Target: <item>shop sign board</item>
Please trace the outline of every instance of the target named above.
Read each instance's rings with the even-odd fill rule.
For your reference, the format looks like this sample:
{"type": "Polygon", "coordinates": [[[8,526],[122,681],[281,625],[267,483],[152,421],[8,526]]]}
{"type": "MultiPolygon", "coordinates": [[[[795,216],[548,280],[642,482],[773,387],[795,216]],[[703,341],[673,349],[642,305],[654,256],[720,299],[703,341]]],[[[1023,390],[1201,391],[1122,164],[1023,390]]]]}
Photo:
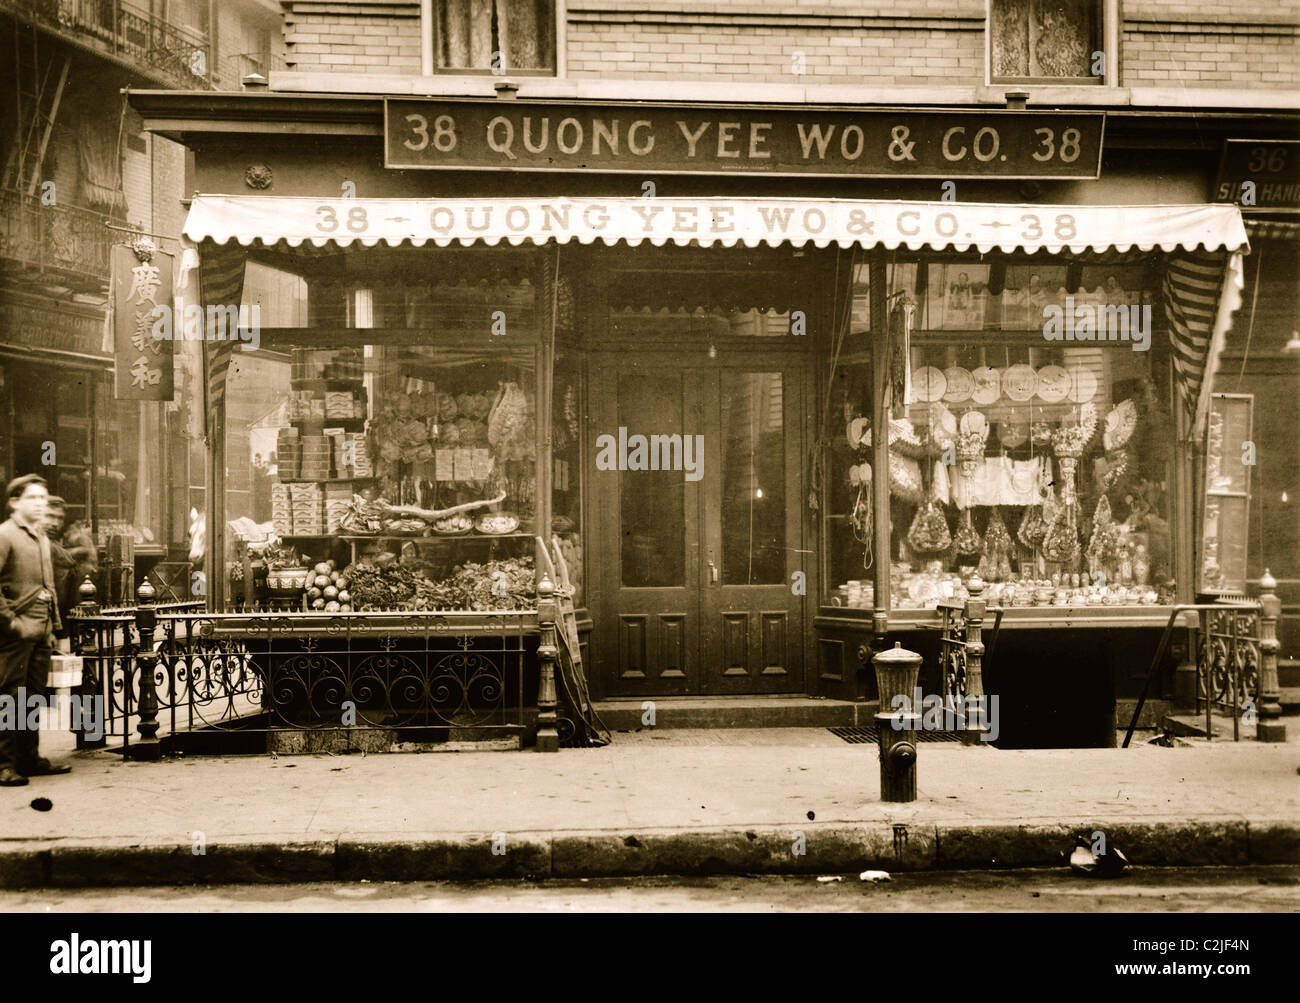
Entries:
{"type": "Polygon", "coordinates": [[[170,401],[174,396],[171,328],[169,323],[165,329],[167,337],[154,336],[159,318],[155,306],[170,312],[172,305],[173,260],[171,255],[156,251],[146,259],[139,258],[131,246],[115,245],[112,249],[112,280],[111,287],[115,366],[115,399],[170,401]]]}
{"type": "Polygon", "coordinates": [[[1244,209],[1300,209],[1300,140],[1264,140],[1230,139],[1225,141],[1213,192],[1213,201],[1238,204],[1244,209]]]}
{"type": "Polygon", "coordinates": [[[91,316],[58,310],[51,305],[40,307],[13,302],[0,303],[0,329],[3,333],[3,341],[8,346],[104,358],[101,348],[103,329],[103,315],[91,316]]]}
{"type": "Polygon", "coordinates": [[[1092,179],[1099,177],[1105,112],[1069,111],[883,108],[853,109],[750,107],[711,108],[680,105],[624,105],[484,100],[385,99],[385,167],[408,169],[472,169],[660,174],[756,174],[788,176],[909,177],[913,178],[1092,179]]]}

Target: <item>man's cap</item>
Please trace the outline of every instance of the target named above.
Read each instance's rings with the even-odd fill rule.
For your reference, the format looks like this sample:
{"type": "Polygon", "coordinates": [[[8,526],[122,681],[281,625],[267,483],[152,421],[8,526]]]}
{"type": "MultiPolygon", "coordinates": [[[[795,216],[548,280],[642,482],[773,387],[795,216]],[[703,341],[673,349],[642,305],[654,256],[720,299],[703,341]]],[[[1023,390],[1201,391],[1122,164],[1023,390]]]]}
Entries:
{"type": "Polygon", "coordinates": [[[6,499],[11,500],[20,497],[27,487],[33,484],[47,485],[46,479],[37,474],[32,473],[15,478],[8,483],[6,490],[6,499]]]}

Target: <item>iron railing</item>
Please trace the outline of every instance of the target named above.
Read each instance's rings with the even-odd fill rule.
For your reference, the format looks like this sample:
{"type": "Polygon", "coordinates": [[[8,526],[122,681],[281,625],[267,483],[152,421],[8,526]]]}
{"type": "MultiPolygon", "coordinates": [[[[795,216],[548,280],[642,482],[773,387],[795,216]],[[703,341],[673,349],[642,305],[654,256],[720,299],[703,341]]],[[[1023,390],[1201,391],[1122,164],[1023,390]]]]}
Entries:
{"type": "Polygon", "coordinates": [[[977,580],[969,584],[970,596],[966,601],[940,602],[936,608],[940,616],[939,652],[941,695],[945,701],[964,702],[967,696],[983,696],[982,677],[984,669],[988,667],[999,634],[1003,611],[1001,607],[988,608],[982,597],[983,586],[977,580]],[[985,619],[990,613],[993,617],[993,627],[985,646],[983,632],[985,619]],[[972,677],[978,677],[979,688],[971,687],[972,677]]]}
{"type": "Polygon", "coordinates": [[[1273,718],[1279,716],[1276,688],[1276,610],[1266,602],[1222,600],[1212,603],[1178,605],[1172,608],[1125,736],[1123,747],[1128,747],[1153,682],[1174,634],[1184,614],[1193,613],[1197,619],[1193,630],[1196,661],[1196,714],[1204,713],[1206,741],[1214,739],[1214,713],[1216,709],[1232,717],[1233,741],[1239,741],[1242,716],[1273,718]]]}
{"type": "Polygon", "coordinates": [[[15,261],[43,272],[53,270],[72,273],[97,282],[101,288],[107,288],[111,247],[114,241],[114,232],[106,227],[109,217],[90,210],[62,205],[42,205],[39,197],[29,197],[12,192],[0,193],[0,258],[15,261]]]}
{"type": "Polygon", "coordinates": [[[209,89],[208,42],[202,33],[178,27],[166,20],[116,0],[0,0],[0,6],[29,21],[43,24],[132,63],[138,69],[162,83],[178,89],[209,89]]]}
{"type": "Polygon", "coordinates": [[[266,733],[269,748],[305,752],[352,748],[362,738],[372,748],[395,748],[402,742],[442,741],[459,737],[521,737],[529,730],[526,709],[536,705],[540,730],[550,724],[564,745],[574,734],[575,711],[566,702],[556,709],[550,672],[554,664],[554,621],[545,610],[348,613],[340,614],[264,611],[213,614],[184,603],[155,606],[157,628],[141,631],[137,609],[79,608],[68,617],[75,652],[83,657],[83,695],[103,698],[103,732],[129,756],[135,735],[233,731],[266,733]]]}

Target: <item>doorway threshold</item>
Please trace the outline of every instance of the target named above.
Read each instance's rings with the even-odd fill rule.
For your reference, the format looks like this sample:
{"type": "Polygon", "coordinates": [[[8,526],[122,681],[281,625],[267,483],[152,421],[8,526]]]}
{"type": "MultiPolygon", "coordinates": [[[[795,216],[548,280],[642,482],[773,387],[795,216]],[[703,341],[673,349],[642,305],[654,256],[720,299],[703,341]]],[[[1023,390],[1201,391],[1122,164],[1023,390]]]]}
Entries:
{"type": "Polygon", "coordinates": [[[725,696],[621,697],[595,701],[595,710],[612,731],[633,731],[650,727],[649,716],[653,708],[653,728],[660,729],[753,728],[796,727],[807,728],[856,727],[870,724],[877,709],[877,702],[855,702],[795,695],[741,695],[725,696]]]}

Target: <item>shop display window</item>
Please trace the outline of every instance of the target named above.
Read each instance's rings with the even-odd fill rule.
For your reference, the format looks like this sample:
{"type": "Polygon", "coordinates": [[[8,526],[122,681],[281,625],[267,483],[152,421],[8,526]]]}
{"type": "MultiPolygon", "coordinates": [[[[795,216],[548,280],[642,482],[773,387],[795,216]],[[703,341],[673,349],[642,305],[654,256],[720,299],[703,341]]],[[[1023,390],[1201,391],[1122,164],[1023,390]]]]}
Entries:
{"type": "Polygon", "coordinates": [[[987,597],[1003,605],[1130,606],[1172,601],[1174,584],[1169,514],[1169,469],[1173,436],[1168,354],[1154,332],[1156,288],[1142,262],[1067,264],[1025,260],[980,261],[972,256],[899,264],[890,271],[890,504],[887,513],[873,507],[871,360],[867,349],[846,351],[834,373],[831,389],[825,532],[827,604],[872,609],[875,561],[889,562],[892,609],[918,609],[963,596],[972,573],[989,583],[987,597]],[[1074,318],[1120,314],[1136,323],[1124,339],[1058,340],[1048,335],[1054,307],[1074,318]],[[874,553],[873,525],[878,517],[890,521],[889,553],[874,553]]]}
{"type": "Polygon", "coordinates": [[[299,347],[263,353],[231,374],[228,411],[252,419],[241,433],[238,421],[228,422],[227,449],[247,471],[247,477],[229,476],[226,495],[228,577],[233,601],[265,600],[284,607],[346,612],[386,609],[510,609],[531,604],[537,497],[536,355],[532,345],[491,351],[426,345],[370,344],[329,349],[299,347]],[[266,593],[249,595],[243,563],[248,543],[265,571],[265,586],[256,571],[254,588],[266,593]]]}

